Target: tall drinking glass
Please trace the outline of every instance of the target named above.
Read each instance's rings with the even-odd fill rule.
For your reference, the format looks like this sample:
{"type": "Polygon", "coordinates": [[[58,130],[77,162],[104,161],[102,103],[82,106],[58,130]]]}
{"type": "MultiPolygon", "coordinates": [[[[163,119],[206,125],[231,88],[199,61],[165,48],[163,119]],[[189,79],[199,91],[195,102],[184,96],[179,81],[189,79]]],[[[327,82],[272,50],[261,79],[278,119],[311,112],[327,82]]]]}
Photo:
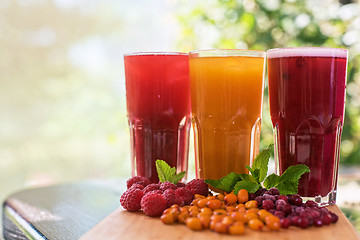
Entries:
{"type": "Polygon", "coordinates": [[[191,88],[192,122],[195,134],[196,172],[197,177],[204,178],[218,179],[231,172],[244,173],[249,172],[244,165],[250,165],[259,150],[264,79],[265,52],[248,50],[201,50],[190,52],[189,56],[191,88]]]}
{"type": "Polygon", "coordinates": [[[132,175],[138,175],[148,177],[153,183],[158,181],[155,163],[156,159],[160,159],[166,161],[171,167],[176,167],[178,172],[187,170],[190,121],[190,88],[189,73],[188,54],[182,53],[137,53],[124,55],[126,82],[126,93],[128,120],[130,129],[131,151],[132,175]]]}
{"type": "Polygon", "coordinates": [[[267,52],[268,62],[269,93],[270,109],[275,138],[275,153],[277,173],[282,174],[290,165],[305,164],[310,168],[310,173],[304,174],[299,183],[299,195],[314,200],[321,205],[334,204],[336,199],[336,191],[339,156],[340,141],[344,117],[345,95],[347,64],[347,50],[331,48],[285,48],[283,49],[272,49],[267,52]]]}

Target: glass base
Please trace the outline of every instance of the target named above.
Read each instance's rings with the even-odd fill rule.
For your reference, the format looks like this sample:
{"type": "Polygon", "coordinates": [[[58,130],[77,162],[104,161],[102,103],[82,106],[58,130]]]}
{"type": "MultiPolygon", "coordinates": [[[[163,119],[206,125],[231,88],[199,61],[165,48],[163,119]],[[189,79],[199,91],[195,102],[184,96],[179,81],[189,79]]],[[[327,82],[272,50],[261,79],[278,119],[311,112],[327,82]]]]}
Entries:
{"type": "Polygon", "coordinates": [[[317,203],[319,207],[323,207],[331,205],[334,205],[336,202],[336,190],[333,190],[335,191],[329,193],[327,196],[323,197],[319,196],[313,197],[302,197],[304,203],[305,202],[308,200],[311,200],[317,203]]]}

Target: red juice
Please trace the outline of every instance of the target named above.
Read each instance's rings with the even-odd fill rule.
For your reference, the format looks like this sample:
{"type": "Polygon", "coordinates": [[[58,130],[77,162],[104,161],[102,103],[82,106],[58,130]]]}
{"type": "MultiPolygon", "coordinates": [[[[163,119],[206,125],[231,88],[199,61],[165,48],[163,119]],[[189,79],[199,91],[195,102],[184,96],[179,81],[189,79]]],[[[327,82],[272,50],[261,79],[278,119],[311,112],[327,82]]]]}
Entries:
{"type": "Polygon", "coordinates": [[[282,174],[290,165],[305,164],[310,168],[310,173],[304,174],[299,183],[299,195],[311,198],[323,205],[335,203],[340,141],[344,117],[347,59],[347,50],[326,48],[288,48],[284,49],[276,49],[268,51],[268,70],[270,111],[275,137],[275,155],[277,173],[282,174]]]}
{"type": "Polygon", "coordinates": [[[124,56],[125,67],[127,108],[130,131],[131,146],[132,176],[138,175],[148,177],[153,183],[158,181],[155,163],[156,159],[160,159],[166,161],[171,167],[176,167],[178,172],[183,171],[187,171],[190,119],[190,88],[189,71],[188,54],[178,53],[137,53],[124,56]]]}

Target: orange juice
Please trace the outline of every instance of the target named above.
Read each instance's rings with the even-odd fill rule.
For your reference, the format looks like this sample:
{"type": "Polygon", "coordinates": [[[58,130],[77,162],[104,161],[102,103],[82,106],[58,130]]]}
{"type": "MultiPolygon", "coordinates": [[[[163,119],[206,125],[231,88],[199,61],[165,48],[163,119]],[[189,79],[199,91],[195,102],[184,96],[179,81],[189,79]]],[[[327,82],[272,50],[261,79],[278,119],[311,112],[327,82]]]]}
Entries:
{"type": "Polygon", "coordinates": [[[259,147],[264,80],[264,73],[265,53],[261,51],[241,50],[202,50],[191,52],[189,60],[191,85],[192,122],[195,134],[196,172],[197,177],[205,179],[218,179],[231,172],[242,173],[247,173],[246,165],[251,165],[253,158],[259,153],[259,147]]]}

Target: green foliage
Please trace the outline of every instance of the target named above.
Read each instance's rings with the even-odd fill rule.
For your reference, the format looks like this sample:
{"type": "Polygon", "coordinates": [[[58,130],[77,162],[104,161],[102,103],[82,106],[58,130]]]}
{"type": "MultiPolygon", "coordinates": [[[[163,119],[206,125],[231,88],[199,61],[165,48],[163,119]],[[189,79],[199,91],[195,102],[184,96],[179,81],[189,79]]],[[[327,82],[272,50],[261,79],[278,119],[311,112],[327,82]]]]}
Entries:
{"type": "MultiPolygon", "coordinates": [[[[345,48],[349,49],[349,57],[346,106],[341,148],[341,164],[360,164],[360,147],[358,143],[360,139],[360,94],[360,45],[356,39],[355,35],[360,36],[360,25],[355,23],[360,21],[359,13],[360,8],[359,4],[350,4],[342,6],[335,0],[322,1],[300,0],[226,0],[190,1],[183,0],[180,10],[179,18],[183,33],[182,38],[179,43],[179,48],[186,51],[195,49],[212,48],[233,48],[263,50],[282,47],[315,46],[345,48]]],[[[266,86],[263,115],[261,148],[273,142],[272,129],[267,98],[268,94],[266,86]]]]}

